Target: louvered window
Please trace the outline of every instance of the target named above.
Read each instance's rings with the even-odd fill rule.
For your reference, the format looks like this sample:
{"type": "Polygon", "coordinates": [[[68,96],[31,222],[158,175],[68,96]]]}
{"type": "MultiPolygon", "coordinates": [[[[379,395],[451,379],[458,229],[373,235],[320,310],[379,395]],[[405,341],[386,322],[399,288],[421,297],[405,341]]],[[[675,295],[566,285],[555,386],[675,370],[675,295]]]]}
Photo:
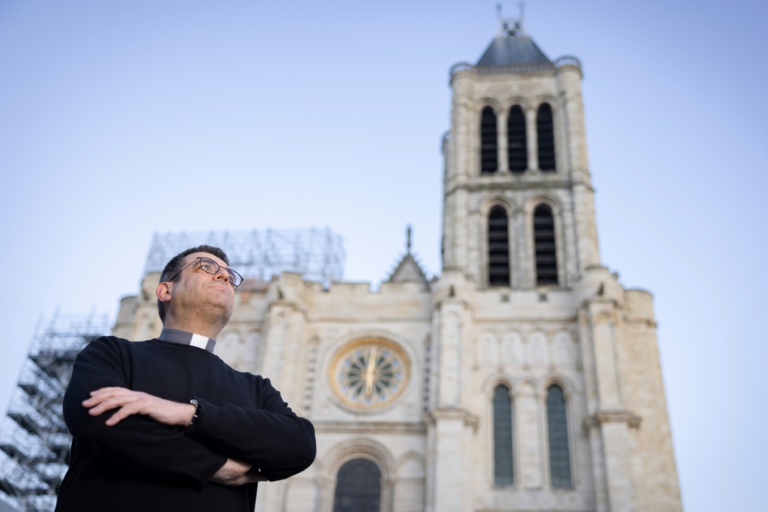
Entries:
{"type": "Polygon", "coordinates": [[[558,284],[557,256],[556,247],[554,219],[551,208],[547,205],[543,204],[536,207],[534,211],[534,237],[536,272],[536,279],[537,285],[543,285],[558,284]]]}
{"type": "Polygon", "coordinates": [[[551,483],[553,488],[568,488],[572,487],[570,456],[565,398],[561,386],[553,385],[547,389],[547,418],[549,449],[550,471],[551,483]]]}
{"type": "Polygon", "coordinates": [[[519,173],[523,172],[527,169],[528,163],[527,143],[526,134],[526,123],[525,116],[520,106],[516,105],[510,109],[507,125],[508,135],[508,163],[510,171],[514,173],[519,173]]]}
{"type": "Polygon", "coordinates": [[[554,135],[553,122],[553,116],[551,107],[548,103],[544,103],[539,106],[537,116],[537,132],[538,154],[538,166],[541,171],[550,172],[554,172],[556,168],[554,135]]]}
{"type": "Polygon", "coordinates": [[[488,106],[482,110],[480,132],[480,138],[481,142],[480,147],[481,169],[481,173],[495,173],[498,168],[497,143],[497,125],[496,116],[492,108],[488,106]]]}
{"type": "Polygon", "coordinates": [[[489,274],[488,281],[490,286],[510,286],[510,279],[509,241],[508,230],[508,220],[506,210],[501,206],[494,206],[490,212],[488,220],[488,270],[489,274]]]}
{"type": "Polygon", "coordinates": [[[508,486],[514,484],[513,461],[513,443],[512,439],[513,431],[513,415],[512,404],[508,388],[502,384],[495,388],[493,400],[493,440],[494,462],[494,482],[496,486],[508,486]]]}
{"type": "Polygon", "coordinates": [[[334,502],[334,512],[380,512],[381,482],[381,474],[379,468],[371,461],[364,459],[354,459],[344,464],[338,471],[334,502]]]}

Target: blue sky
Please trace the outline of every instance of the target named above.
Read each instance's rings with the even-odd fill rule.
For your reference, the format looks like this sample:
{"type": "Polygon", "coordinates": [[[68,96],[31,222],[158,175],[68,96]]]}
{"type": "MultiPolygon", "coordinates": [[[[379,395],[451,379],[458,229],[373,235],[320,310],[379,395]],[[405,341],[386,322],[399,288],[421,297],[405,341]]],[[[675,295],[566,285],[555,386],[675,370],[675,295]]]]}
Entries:
{"type": "MultiPolygon", "coordinates": [[[[403,252],[405,225],[414,226],[414,249],[431,274],[439,273],[441,174],[440,137],[449,127],[448,69],[458,61],[475,62],[496,32],[495,1],[290,2],[234,1],[30,2],[9,0],[0,3],[0,158],[5,293],[0,294],[0,313],[6,333],[0,348],[0,412],[5,410],[37,322],[55,312],[116,314],[120,296],[136,294],[153,232],[267,228],[331,227],[346,238],[347,279],[380,282],[403,252]]],[[[768,438],[765,434],[768,330],[761,319],[768,276],[758,257],[766,252],[766,215],[760,208],[768,182],[766,72],[763,56],[768,40],[763,26],[768,9],[763,3],[714,1],[634,2],[531,0],[526,6],[526,29],[550,58],[572,53],[583,61],[585,114],[603,263],[619,273],[625,286],[646,288],[655,294],[661,356],[684,503],[688,511],[760,510],[768,438]]],[[[505,13],[516,14],[517,3],[504,2],[505,13]]]]}

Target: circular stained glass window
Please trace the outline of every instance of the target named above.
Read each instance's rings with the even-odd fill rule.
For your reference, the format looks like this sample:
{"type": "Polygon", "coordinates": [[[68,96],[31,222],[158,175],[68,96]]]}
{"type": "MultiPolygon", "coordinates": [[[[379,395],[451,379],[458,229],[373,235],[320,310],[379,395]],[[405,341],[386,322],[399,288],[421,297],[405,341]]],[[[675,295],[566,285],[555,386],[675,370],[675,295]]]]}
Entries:
{"type": "Polygon", "coordinates": [[[358,408],[375,408],[391,403],[402,393],[408,382],[410,370],[406,353],[396,344],[388,340],[379,338],[367,338],[352,343],[342,348],[334,359],[330,369],[331,384],[337,397],[346,405],[358,408]]]}

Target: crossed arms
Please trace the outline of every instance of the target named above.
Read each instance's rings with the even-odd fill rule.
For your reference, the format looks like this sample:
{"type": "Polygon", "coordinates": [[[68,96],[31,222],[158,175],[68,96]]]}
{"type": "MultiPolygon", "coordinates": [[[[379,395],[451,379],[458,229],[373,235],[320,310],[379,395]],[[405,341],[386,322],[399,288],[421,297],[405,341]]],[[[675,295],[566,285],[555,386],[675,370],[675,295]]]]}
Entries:
{"type": "MultiPolygon", "coordinates": [[[[176,402],[160,398],[150,394],[119,387],[106,387],[91,392],[89,399],[85,400],[82,404],[91,416],[100,416],[104,413],[116,409],[114,413],[106,420],[105,425],[111,427],[116,425],[124,419],[132,415],[144,415],[164,425],[180,427],[187,427],[192,421],[197,408],[193,405],[176,402]]],[[[238,460],[227,458],[226,462],[212,476],[210,480],[219,484],[235,486],[267,480],[266,476],[253,469],[252,465],[238,460]]]]}
{"type": "Polygon", "coordinates": [[[278,480],[302,471],[313,461],[315,453],[314,432],[310,423],[294,414],[267,380],[258,380],[261,407],[240,407],[230,404],[216,404],[200,399],[201,415],[187,431],[196,407],[183,401],[187,396],[181,389],[171,390],[168,399],[143,392],[129,389],[133,358],[127,343],[116,338],[102,338],[91,343],[78,357],[64,401],[64,416],[80,451],[120,470],[169,483],[183,483],[201,487],[208,482],[234,486],[266,480],[278,480]]]}

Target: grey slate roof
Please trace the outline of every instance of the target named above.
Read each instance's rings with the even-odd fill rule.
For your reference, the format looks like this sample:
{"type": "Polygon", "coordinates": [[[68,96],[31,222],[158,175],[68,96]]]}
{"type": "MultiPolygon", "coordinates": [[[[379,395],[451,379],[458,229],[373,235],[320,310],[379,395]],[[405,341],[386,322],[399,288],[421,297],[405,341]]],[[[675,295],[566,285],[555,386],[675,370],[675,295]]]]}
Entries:
{"type": "Polygon", "coordinates": [[[421,283],[424,290],[430,290],[429,282],[421,266],[411,253],[409,251],[400,261],[386,282],[417,282],[421,283]]]}
{"type": "Polygon", "coordinates": [[[474,68],[479,72],[486,72],[490,73],[501,72],[542,71],[557,69],[552,61],[544,54],[530,37],[524,34],[506,33],[508,34],[495,37],[474,68]]]}

